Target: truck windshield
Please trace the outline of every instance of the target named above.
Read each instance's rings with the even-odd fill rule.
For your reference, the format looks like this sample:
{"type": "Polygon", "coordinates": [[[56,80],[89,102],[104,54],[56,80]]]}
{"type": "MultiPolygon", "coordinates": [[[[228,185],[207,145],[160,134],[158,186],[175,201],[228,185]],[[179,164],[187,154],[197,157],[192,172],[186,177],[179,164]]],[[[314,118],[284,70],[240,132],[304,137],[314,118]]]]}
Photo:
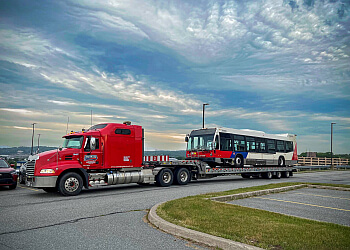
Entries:
{"type": "Polygon", "coordinates": [[[80,149],[82,146],[83,138],[85,137],[81,136],[74,136],[69,137],[65,137],[63,145],[63,148],[75,148],[80,149]]]}
{"type": "Polygon", "coordinates": [[[214,148],[214,143],[213,145],[214,138],[214,134],[205,134],[201,135],[191,135],[189,138],[189,140],[187,146],[187,150],[213,150],[214,148]]]}

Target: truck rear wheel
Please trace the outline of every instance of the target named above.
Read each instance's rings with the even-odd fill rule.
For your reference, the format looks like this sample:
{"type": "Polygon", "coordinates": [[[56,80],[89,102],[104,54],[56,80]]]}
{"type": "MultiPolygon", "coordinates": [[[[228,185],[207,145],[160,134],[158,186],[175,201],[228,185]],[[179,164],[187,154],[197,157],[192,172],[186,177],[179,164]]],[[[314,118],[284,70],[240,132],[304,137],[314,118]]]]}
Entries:
{"type": "Polygon", "coordinates": [[[185,185],[189,182],[191,178],[190,179],[190,174],[188,170],[189,169],[183,168],[178,168],[180,169],[176,169],[174,175],[174,182],[179,185],[185,185]]]}
{"type": "Polygon", "coordinates": [[[67,196],[73,196],[78,195],[81,191],[83,187],[83,181],[82,177],[78,174],[74,172],[68,172],[61,177],[58,184],[58,190],[62,195],[67,196]]]}
{"type": "Polygon", "coordinates": [[[173,182],[173,173],[170,169],[164,168],[157,174],[155,180],[156,178],[156,185],[158,186],[165,187],[170,186],[173,182]]]}

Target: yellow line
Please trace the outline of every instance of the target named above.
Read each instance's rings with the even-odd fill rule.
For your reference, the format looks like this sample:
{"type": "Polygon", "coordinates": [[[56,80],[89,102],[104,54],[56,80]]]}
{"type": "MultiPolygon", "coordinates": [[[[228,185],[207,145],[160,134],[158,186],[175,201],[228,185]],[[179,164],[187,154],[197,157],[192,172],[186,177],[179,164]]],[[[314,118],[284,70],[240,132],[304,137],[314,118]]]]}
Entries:
{"type": "Polygon", "coordinates": [[[275,201],[279,201],[282,202],[298,204],[303,205],[316,207],[332,209],[337,210],[343,211],[347,211],[350,212],[350,210],[337,208],[323,206],[311,204],[296,202],[283,200],[268,198],[256,197],[254,197],[252,198],[263,199],[275,201]]]}
{"type": "Polygon", "coordinates": [[[297,194],[308,195],[313,196],[324,197],[329,198],[342,199],[346,200],[350,200],[350,198],[336,197],[330,196],[316,195],[312,194],[300,193],[294,193],[297,194]]]}
{"type": "Polygon", "coordinates": [[[22,188],[34,191],[40,191],[38,190],[26,187],[20,186],[22,188]]]}

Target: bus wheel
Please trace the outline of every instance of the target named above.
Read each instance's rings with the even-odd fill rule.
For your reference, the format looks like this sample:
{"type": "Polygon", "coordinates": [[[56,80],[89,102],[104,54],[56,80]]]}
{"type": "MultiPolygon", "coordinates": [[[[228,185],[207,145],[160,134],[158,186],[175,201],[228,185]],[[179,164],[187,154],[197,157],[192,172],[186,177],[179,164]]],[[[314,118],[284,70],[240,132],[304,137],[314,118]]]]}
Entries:
{"type": "Polygon", "coordinates": [[[244,178],[249,178],[252,177],[248,174],[242,174],[240,175],[244,178]]]}
{"type": "Polygon", "coordinates": [[[241,155],[237,155],[235,158],[234,163],[235,167],[240,168],[242,168],[244,164],[243,157],[241,155]]]}
{"type": "Polygon", "coordinates": [[[278,173],[277,171],[273,177],[276,179],[280,179],[281,177],[281,172],[278,171],[278,173]]]}
{"type": "Polygon", "coordinates": [[[282,156],[280,156],[278,160],[278,166],[283,167],[285,166],[285,158],[282,156]]]}
{"type": "Polygon", "coordinates": [[[58,184],[58,190],[62,195],[67,196],[73,196],[78,195],[81,191],[83,187],[83,180],[81,176],[77,173],[73,172],[68,172],[61,177],[58,184]]]}
{"type": "Polygon", "coordinates": [[[170,186],[173,182],[173,174],[171,170],[166,168],[164,168],[157,174],[155,180],[156,178],[156,185],[158,186],[165,187],[170,186]]]}
{"type": "Polygon", "coordinates": [[[288,171],[284,171],[286,172],[282,172],[282,177],[285,178],[289,178],[290,176],[290,172],[288,171]]]}
{"type": "Polygon", "coordinates": [[[267,173],[263,173],[263,178],[266,179],[272,179],[272,173],[270,172],[265,172],[267,173]]]}
{"type": "Polygon", "coordinates": [[[189,182],[191,178],[190,179],[190,174],[188,170],[189,169],[183,168],[178,168],[180,169],[176,169],[174,175],[174,182],[179,185],[185,185],[189,182]]]}

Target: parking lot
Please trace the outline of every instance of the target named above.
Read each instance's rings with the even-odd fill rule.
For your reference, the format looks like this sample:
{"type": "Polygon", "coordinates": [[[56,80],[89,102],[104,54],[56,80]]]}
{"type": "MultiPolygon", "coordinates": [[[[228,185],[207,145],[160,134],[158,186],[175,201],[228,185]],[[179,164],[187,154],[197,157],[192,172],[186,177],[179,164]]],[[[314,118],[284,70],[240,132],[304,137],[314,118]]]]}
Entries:
{"type": "Polygon", "coordinates": [[[280,193],[260,196],[228,202],[228,203],[254,208],[261,209],[273,212],[315,220],[334,223],[343,225],[350,226],[350,191],[342,191],[325,189],[305,188],[296,190],[280,193]]]}

